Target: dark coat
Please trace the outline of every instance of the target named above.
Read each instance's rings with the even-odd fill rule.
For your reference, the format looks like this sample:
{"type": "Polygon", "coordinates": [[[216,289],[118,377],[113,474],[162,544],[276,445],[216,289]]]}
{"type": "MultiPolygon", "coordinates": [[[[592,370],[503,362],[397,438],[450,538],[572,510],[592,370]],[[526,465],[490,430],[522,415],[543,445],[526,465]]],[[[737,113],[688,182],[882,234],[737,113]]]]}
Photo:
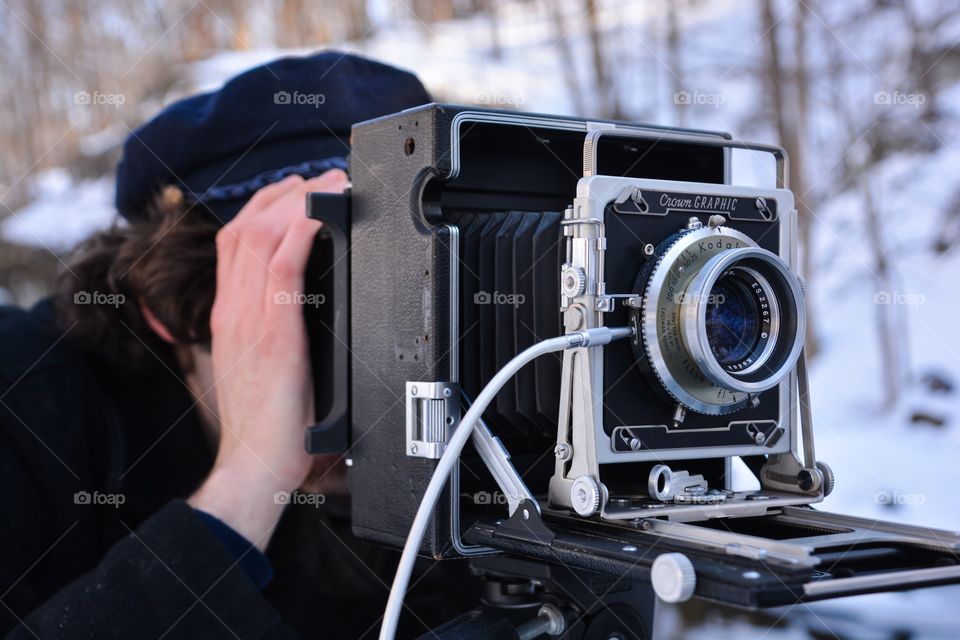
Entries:
{"type": "MultiPolygon", "coordinates": [[[[169,363],[144,374],[118,369],[72,346],[69,331],[57,329],[51,305],[45,301],[30,311],[0,307],[0,482],[4,490],[0,534],[0,631],[12,638],[375,638],[397,558],[396,553],[360,541],[349,533],[348,505],[329,499],[323,506],[289,506],[267,550],[276,575],[262,594],[211,529],[183,500],[199,486],[212,463],[212,452],[204,438],[189,393],[169,363]]],[[[417,635],[468,608],[452,601],[460,590],[448,588],[462,577],[463,562],[430,567],[408,602],[420,620],[406,620],[405,635],[417,635]]]]}

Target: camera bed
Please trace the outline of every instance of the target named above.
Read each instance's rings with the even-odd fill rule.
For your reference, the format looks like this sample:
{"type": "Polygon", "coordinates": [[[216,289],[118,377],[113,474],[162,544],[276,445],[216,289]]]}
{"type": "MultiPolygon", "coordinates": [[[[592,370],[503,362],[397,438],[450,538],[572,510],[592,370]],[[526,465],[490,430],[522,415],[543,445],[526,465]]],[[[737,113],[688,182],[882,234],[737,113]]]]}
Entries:
{"type": "Polygon", "coordinates": [[[960,577],[960,535],[822,512],[809,507],[785,507],[760,517],[715,519],[698,523],[682,524],[653,519],[630,521],[585,520],[564,512],[546,511],[543,520],[549,534],[538,528],[539,522],[515,520],[477,522],[467,534],[466,540],[511,554],[630,580],[649,581],[652,562],[663,553],[678,552],[688,557],[696,571],[696,596],[741,607],[764,608],[859,594],[955,583],[960,577]]]}

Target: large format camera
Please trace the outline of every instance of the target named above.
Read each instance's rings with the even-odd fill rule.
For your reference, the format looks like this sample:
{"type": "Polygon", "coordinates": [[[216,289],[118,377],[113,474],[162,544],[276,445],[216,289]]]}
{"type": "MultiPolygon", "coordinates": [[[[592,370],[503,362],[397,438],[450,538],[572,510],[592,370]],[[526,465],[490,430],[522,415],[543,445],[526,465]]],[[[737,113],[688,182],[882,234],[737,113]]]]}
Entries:
{"type": "Polygon", "coordinates": [[[487,405],[427,524],[420,553],[438,558],[466,557],[487,586],[487,605],[517,612],[519,604],[553,607],[534,619],[567,626],[570,637],[610,637],[618,628],[642,637],[652,615],[650,585],[663,600],[679,601],[695,595],[745,607],[771,606],[859,593],[960,581],[959,535],[820,512],[811,508],[833,488],[834,475],[815,455],[803,350],[805,287],[796,273],[796,212],[781,148],[737,142],[725,134],[433,104],[354,126],[349,195],[311,195],[308,211],[326,223],[310,266],[308,283],[326,293],[328,304],[307,311],[322,419],[306,436],[313,452],[347,452],[354,533],[387,546],[402,547],[421,499],[466,410],[519,352],[557,336],[582,337],[520,368],[487,405]],[[776,185],[760,189],[729,184],[734,149],[771,156],[776,185]],[[731,463],[739,457],[757,477],[759,489],[732,486],[731,463]],[[606,345],[587,344],[607,328],[606,345]]]}

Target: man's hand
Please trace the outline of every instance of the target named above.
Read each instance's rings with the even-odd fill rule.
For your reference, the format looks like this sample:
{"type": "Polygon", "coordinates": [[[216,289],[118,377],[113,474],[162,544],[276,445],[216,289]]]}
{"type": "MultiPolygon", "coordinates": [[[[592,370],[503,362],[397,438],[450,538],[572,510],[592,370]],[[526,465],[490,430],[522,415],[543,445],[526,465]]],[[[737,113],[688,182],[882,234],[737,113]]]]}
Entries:
{"type": "Polygon", "coordinates": [[[259,190],[235,218],[217,234],[217,287],[211,318],[213,368],[221,423],[219,446],[213,469],[203,486],[189,499],[190,504],[219,518],[264,550],[283,509],[284,501],[277,499],[277,493],[294,491],[305,479],[312,462],[304,447],[304,429],[314,421],[313,385],[301,301],[306,263],[320,223],[305,217],[305,199],[307,192],[342,192],[348,181],[341,170],[332,170],[310,181],[294,176],[259,190]]]}

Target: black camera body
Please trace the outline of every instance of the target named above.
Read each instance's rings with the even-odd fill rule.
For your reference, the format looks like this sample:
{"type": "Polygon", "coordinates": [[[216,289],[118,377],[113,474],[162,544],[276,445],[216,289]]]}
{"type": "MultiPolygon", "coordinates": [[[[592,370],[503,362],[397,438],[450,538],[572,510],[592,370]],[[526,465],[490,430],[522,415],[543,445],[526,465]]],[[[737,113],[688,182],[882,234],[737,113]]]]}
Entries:
{"type": "MultiPolygon", "coordinates": [[[[435,467],[434,459],[419,456],[429,445],[407,444],[405,391],[408,381],[451,381],[473,398],[495,371],[526,345],[563,333],[559,279],[565,257],[562,219],[581,174],[583,138],[593,124],[583,120],[445,105],[431,105],[356,125],[352,133],[349,255],[331,270],[350,264],[350,311],[350,348],[350,487],[353,498],[353,525],[357,535],[394,546],[401,546],[421,495],[435,467]]],[[[484,418],[510,452],[513,461],[531,486],[545,487],[552,472],[560,393],[561,363],[558,356],[530,365],[499,396],[484,418]]],[[[724,149],[653,140],[645,142],[610,143],[609,171],[619,174],[723,183],[726,165],[724,149]]],[[[468,551],[460,538],[469,519],[457,511],[497,512],[499,490],[477,458],[467,454],[448,500],[442,501],[423,551],[439,558],[468,551]]],[[[660,136],[666,129],[636,127],[660,136]]]]}
{"type": "Polygon", "coordinates": [[[345,196],[310,195],[308,214],[326,222],[308,269],[308,287],[324,293],[328,304],[306,310],[317,383],[318,424],[307,431],[307,450],[343,453],[348,459],[354,533],[363,539],[402,548],[425,489],[466,407],[516,354],[543,340],[592,328],[629,327],[632,338],[542,357],[520,369],[483,413],[484,429],[493,436],[465,450],[431,518],[420,554],[440,558],[469,557],[479,573],[515,576],[503,557],[630,579],[657,587],[656,559],[665,551],[691,581],[684,592],[743,606],[777,605],[864,592],[960,581],[959,536],[813,511],[835,482],[830,468],[815,459],[805,377],[803,285],[794,271],[796,214],[786,180],[786,157],[779,148],[733,141],[727,134],[433,103],[353,126],[349,190],[345,196]],[[766,189],[730,185],[731,150],[740,148],[774,155],[778,182],[766,189]],[[744,491],[731,486],[730,462],[739,456],[758,477],[761,490],[744,491]]]}

